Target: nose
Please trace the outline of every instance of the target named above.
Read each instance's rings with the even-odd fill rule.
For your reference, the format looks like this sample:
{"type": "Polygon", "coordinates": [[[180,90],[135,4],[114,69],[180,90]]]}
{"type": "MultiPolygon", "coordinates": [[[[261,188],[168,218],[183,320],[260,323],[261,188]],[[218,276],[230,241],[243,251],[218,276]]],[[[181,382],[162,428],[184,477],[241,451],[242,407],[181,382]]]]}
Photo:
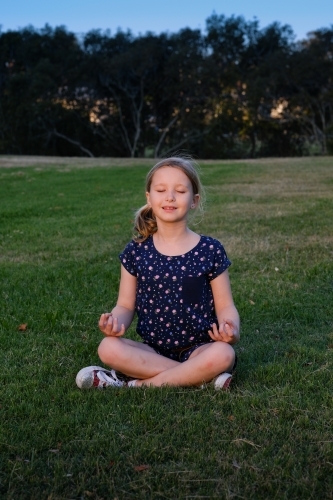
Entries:
{"type": "Polygon", "coordinates": [[[175,199],[175,197],[173,191],[167,191],[166,196],[166,200],[169,201],[174,201],[175,199]]]}

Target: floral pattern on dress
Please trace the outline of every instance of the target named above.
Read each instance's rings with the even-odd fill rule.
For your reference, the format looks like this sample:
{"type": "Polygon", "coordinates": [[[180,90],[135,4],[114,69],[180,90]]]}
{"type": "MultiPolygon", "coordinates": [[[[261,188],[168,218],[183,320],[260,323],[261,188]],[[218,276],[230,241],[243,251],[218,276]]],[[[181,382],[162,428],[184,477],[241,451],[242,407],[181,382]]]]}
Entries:
{"type": "Polygon", "coordinates": [[[160,253],[155,248],[152,235],[141,244],[131,240],[119,257],[122,264],[128,272],[137,278],[136,301],[136,312],[138,317],[137,332],[145,342],[153,347],[171,350],[211,341],[208,332],[212,324],[217,321],[210,282],[226,270],[231,264],[221,243],[213,238],[201,235],[200,240],[196,246],[187,253],[177,256],[167,256],[160,253]]]}

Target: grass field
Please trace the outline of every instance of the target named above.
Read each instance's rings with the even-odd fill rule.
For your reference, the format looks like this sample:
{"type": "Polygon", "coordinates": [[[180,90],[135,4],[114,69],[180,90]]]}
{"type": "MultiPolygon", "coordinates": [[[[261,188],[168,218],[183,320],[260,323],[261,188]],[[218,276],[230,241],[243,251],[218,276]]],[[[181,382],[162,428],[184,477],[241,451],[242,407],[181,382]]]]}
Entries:
{"type": "MultiPolygon", "coordinates": [[[[333,158],[314,158],[227,162],[201,162],[202,179],[207,191],[206,214],[193,229],[221,239],[233,264],[230,270],[234,298],[242,320],[242,339],[236,350],[240,361],[231,393],[194,389],[171,388],[130,390],[80,391],[75,384],[76,372],[84,366],[98,363],[96,351],[101,335],[96,325],[100,314],[114,305],[119,281],[118,255],[131,237],[133,211],[144,203],[144,178],[151,161],[54,159],[0,157],[0,272],[1,287],[0,344],[1,367],[0,406],[0,498],[13,500],[28,499],[62,500],[72,499],[97,500],[217,498],[222,499],[333,499],[333,158]]],[[[136,338],[134,325],[128,335],[136,338]]]]}

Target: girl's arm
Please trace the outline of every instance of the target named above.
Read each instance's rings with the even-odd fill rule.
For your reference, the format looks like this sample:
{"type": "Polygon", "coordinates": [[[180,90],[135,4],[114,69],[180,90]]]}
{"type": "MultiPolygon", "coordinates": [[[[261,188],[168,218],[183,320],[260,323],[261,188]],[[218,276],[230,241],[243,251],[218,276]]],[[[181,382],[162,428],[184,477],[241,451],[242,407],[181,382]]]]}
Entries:
{"type": "Polygon", "coordinates": [[[214,299],[215,310],[218,320],[218,325],[212,325],[212,330],[208,333],[212,339],[216,341],[223,341],[230,344],[234,344],[239,341],[240,333],[240,321],[238,312],[233,301],[228,272],[227,270],[211,281],[211,285],[214,299]]]}
{"type": "Polygon", "coordinates": [[[136,286],[137,278],[130,274],[121,264],[121,276],[118,299],[116,304],[111,313],[102,314],[99,321],[99,329],[107,336],[122,336],[129,327],[134,317],[136,297],[136,286]]]}

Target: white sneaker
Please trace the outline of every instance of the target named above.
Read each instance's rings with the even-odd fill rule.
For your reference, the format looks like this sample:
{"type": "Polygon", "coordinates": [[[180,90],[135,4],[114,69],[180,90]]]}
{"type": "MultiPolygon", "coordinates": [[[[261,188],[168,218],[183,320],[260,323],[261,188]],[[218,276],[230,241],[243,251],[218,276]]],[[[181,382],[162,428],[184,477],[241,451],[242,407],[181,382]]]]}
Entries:
{"type": "Polygon", "coordinates": [[[79,388],[82,389],[96,388],[101,389],[108,387],[123,387],[126,383],[126,377],[123,378],[120,374],[117,375],[116,371],[112,369],[110,370],[97,366],[90,366],[84,368],[79,371],[76,377],[76,383],[79,388]]]}
{"type": "Polygon", "coordinates": [[[232,379],[232,375],[230,373],[224,372],[218,376],[213,380],[214,388],[217,390],[225,390],[223,391],[229,390],[232,379]]]}

